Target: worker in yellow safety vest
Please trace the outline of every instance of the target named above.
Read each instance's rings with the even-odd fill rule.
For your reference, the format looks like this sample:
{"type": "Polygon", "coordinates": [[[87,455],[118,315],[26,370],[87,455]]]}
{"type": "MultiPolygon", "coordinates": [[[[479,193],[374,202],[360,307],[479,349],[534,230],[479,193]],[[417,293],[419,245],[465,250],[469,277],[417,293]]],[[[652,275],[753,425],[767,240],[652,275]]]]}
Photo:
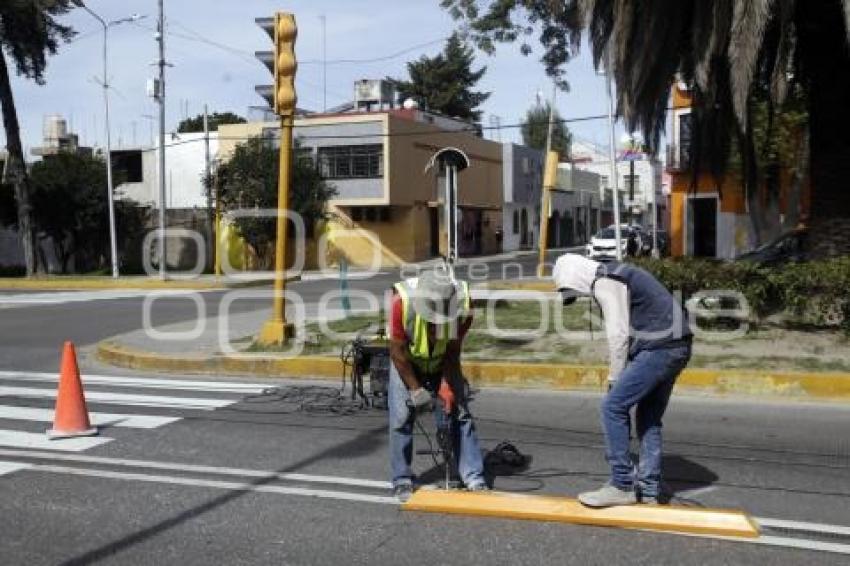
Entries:
{"type": "Polygon", "coordinates": [[[393,493],[403,503],[413,494],[414,478],[411,470],[413,425],[417,414],[433,408],[436,402],[435,418],[438,428],[447,427],[456,458],[457,471],[466,489],[476,491],[488,489],[483,473],[483,464],[474,422],[468,407],[465,381],[462,376],[460,364],[462,342],[472,323],[472,312],[468,283],[454,279],[447,270],[440,268],[423,272],[418,278],[407,279],[394,285],[389,324],[391,361],[388,394],[390,453],[393,493]]]}

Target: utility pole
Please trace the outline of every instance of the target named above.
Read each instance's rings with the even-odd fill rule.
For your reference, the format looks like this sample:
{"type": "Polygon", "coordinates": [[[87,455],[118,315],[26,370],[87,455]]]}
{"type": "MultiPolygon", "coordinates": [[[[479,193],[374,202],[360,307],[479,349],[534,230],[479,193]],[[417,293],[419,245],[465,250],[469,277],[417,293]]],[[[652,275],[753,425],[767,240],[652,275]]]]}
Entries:
{"type": "Polygon", "coordinates": [[[212,258],[214,253],[214,243],[217,232],[213,210],[213,197],[211,173],[211,162],[210,141],[209,128],[208,105],[204,104],[203,124],[205,149],[205,164],[204,185],[207,195],[207,207],[209,227],[209,237],[207,249],[207,258],[212,258]]]}
{"type": "Polygon", "coordinates": [[[326,24],[327,20],[326,15],[322,14],[320,17],[322,24],[322,31],[323,75],[323,112],[327,112],[327,39],[326,32],[327,34],[326,24]]]}
{"type": "Polygon", "coordinates": [[[164,0],[158,0],[158,13],[157,38],[159,50],[159,58],[158,62],[159,72],[158,98],[159,110],[159,196],[160,203],[159,212],[159,275],[161,279],[166,279],[166,238],[165,234],[166,224],[166,180],[165,131],[166,126],[165,105],[165,50],[164,35],[165,31],[164,0]]]}
{"type": "Polygon", "coordinates": [[[622,261],[622,246],[620,220],[618,175],[616,159],[615,139],[614,106],[612,90],[610,47],[606,48],[605,72],[608,107],[609,149],[610,173],[612,181],[614,222],[615,228],[615,253],[617,261],[622,261]]]}
{"type": "MultiPolygon", "coordinates": [[[[108,22],[84,4],[83,0],[74,0],[74,4],[83,9],[100,23],[103,29],[103,39],[102,58],[103,76],[102,83],[105,115],[106,153],[105,157],[107,174],[107,193],[109,228],[111,272],[113,278],[119,278],[119,273],[114,198],[113,176],[111,158],[111,133],[109,107],[108,49],[108,31],[111,26],[139,20],[143,17],[137,14],[121,19],[108,22]]],[[[95,117],[95,129],[97,128],[95,117]]]]}

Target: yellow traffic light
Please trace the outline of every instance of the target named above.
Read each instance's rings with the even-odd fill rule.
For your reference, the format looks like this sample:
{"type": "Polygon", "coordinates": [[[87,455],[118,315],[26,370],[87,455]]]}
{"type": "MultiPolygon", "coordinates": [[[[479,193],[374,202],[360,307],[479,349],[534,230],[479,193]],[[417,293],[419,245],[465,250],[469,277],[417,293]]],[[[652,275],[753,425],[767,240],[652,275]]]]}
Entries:
{"type": "Polygon", "coordinates": [[[297,63],[295,53],[295,44],[297,36],[297,27],[294,15],[290,13],[278,12],[275,16],[275,32],[274,36],[275,48],[274,71],[275,84],[274,89],[274,110],[276,114],[283,116],[292,115],[295,111],[297,100],[295,88],[295,76],[297,69],[297,63]]]}

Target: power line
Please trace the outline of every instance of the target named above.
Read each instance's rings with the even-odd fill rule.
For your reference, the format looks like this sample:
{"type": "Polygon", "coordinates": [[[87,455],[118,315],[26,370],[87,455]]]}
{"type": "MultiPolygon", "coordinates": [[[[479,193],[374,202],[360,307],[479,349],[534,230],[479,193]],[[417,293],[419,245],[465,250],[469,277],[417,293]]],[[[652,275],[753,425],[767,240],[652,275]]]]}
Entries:
{"type": "MultiPolygon", "coordinates": [[[[441,37],[441,38],[415,45],[388,55],[373,58],[351,59],[330,59],[325,62],[329,65],[346,64],[365,64],[383,62],[397,58],[408,53],[446,41],[449,37],[441,37]]],[[[322,64],[326,61],[318,60],[304,60],[299,62],[300,65],[305,65],[322,64]]]]}
{"type": "MultiPolygon", "coordinates": [[[[343,139],[384,138],[394,138],[441,135],[474,134],[485,131],[504,129],[520,129],[524,123],[514,123],[505,125],[491,126],[478,126],[454,130],[439,130],[424,132],[416,132],[376,133],[372,134],[304,135],[296,136],[301,140],[343,139]]],[[[607,114],[600,114],[557,119],[552,121],[553,124],[565,124],[607,119],[607,114]]],[[[261,137],[261,134],[256,136],[217,136],[218,141],[246,141],[261,137]]],[[[196,139],[182,140],[168,144],[164,147],[176,146],[203,141],[203,138],[196,139]]],[[[311,128],[316,126],[306,125],[296,125],[295,130],[311,128]]],[[[672,106],[667,108],[668,111],[692,107],[684,106],[678,107],[672,106]]],[[[549,124],[548,121],[541,124],[549,124]]],[[[146,149],[142,151],[150,151],[146,149]]]]}

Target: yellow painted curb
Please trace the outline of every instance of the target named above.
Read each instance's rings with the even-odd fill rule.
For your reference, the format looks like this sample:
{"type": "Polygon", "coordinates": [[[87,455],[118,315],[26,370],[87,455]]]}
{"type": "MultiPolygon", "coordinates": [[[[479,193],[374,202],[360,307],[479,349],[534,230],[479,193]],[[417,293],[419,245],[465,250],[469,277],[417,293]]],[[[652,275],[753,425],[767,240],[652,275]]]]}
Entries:
{"type": "Polygon", "coordinates": [[[757,538],[760,532],[750,517],[742,511],[709,509],[679,506],[635,505],[595,509],[585,507],[573,499],[559,497],[493,492],[476,493],[433,489],[420,489],[402,506],[403,510],[529,520],[571,523],[575,524],[731,537],[757,538]]]}
{"type": "MultiPolygon", "coordinates": [[[[194,373],[232,373],[274,377],[309,378],[341,378],[344,366],[338,357],[322,356],[301,356],[289,358],[261,353],[210,356],[166,355],[141,351],[105,340],[97,346],[97,357],[102,361],[115,366],[141,370],[194,373]]],[[[807,373],[720,369],[686,369],[676,382],[677,390],[718,395],[729,394],[776,398],[850,401],[850,373],[807,373]]],[[[473,386],[562,390],[581,390],[604,391],[607,381],[607,367],[506,362],[465,361],[463,365],[464,373],[473,386]]]]}

